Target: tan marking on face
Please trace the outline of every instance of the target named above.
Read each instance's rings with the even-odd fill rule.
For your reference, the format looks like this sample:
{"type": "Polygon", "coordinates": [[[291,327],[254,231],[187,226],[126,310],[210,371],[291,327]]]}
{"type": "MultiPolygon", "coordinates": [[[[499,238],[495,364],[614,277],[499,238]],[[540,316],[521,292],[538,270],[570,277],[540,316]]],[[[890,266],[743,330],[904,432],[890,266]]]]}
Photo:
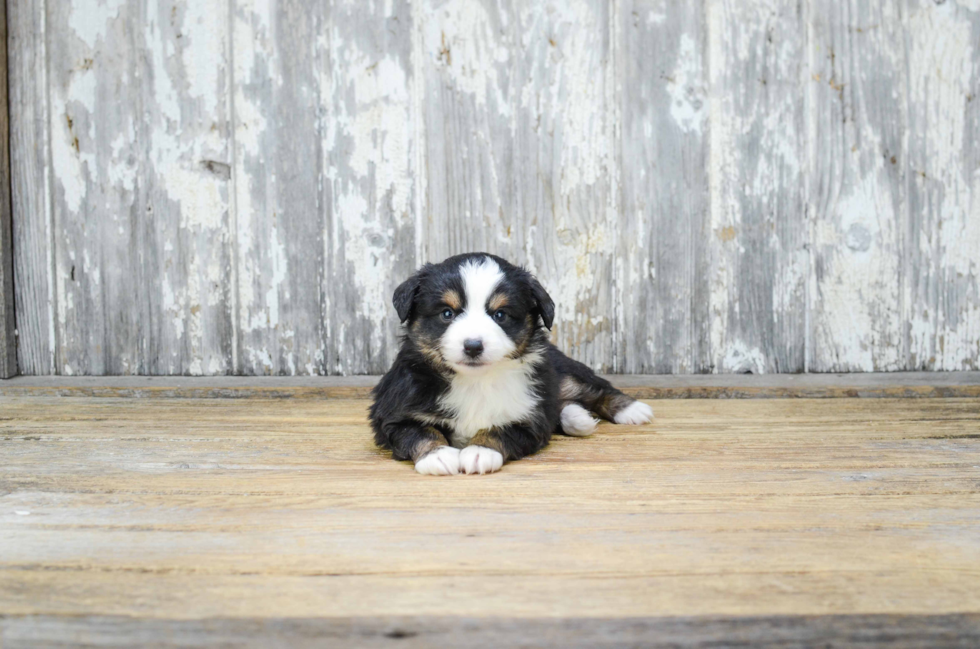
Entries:
{"type": "Polygon", "coordinates": [[[448,368],[443,358],[439,347],[438,342],[429,340],[420,336],[415,342],[419,350],[426,359],[439,371],[446,371],[448,368]]]}
{"type": "Polygon", "coordinates": [[[509,303],[507,295],[502,293],[496,293],[491,298],[488,304],[488,308],[491,313],[508,305],[509,303]]]}
{"type": "Polygon", "coordinates": [[[526,354],[532,341],[533,319],[529,314],[525,320],[525,327],[519,334],[515,341],[516,348],[509,356],[509,358],[516,359],[521,357],[526,354]]]}
{"type": "Polygon", "coordinates": [[[436,428],[430,426],[425,429],[429,437],[418,442],[412,450],[411,455],[412,461],[417,463],[421,458],[442,446],[448,446],[448,442],[442,433],[436,428]]]}
{"type": "Polygon", "coordinates": [[[462,300],[458,292],[452,289],[449,289],[443,294],[442,299],[445,304],[456,311],[462,310],[462,300]]]}

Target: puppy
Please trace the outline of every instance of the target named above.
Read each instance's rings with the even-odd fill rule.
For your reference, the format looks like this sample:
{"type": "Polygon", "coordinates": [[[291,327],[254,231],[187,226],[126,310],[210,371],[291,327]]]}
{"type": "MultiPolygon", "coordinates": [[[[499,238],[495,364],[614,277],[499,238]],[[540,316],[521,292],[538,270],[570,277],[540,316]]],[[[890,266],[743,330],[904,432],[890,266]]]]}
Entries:
{"type": "Polygon", "coordinates": [[[392,299],[399,318],[406,327],[399,354],[391,368],[374,389],[370,417],[377,445],[392,451],[395,460],[412,460],[418,473],[431,475],[480,474],[498,471],[505,462],[519,459],[545,447],[555,431],[579,437],[592,433],[598,422],[590,413],[619,424],[642,424],[652,419],[652,408],[622,393],[583,364],[570,359],[550,343],[547,331],[553,324],[555,305],[541,284],[525,270],[487,253],[454,256],[438,264],[427,264],[397,288],[392,299]]]}

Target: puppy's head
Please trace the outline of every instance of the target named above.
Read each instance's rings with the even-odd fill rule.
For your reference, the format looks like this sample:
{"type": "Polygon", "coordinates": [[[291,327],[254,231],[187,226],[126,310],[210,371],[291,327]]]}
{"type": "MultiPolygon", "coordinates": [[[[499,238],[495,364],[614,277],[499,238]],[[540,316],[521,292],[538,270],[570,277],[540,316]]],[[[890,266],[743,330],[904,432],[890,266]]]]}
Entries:
{"type": "Polygon", "coordinates": [[[538,281],[526,271],[492,255],[478,253],[452,257],[439,264],[428,264],[396,289],[393,301],[401,321],[407,323],[407,336],[434,365],[457,372],[474,373],[485,371],[504,360],[519,358],[534,351],[534,335],[542,325],[550,329],[554,319],[554,303],[538,281]]]}

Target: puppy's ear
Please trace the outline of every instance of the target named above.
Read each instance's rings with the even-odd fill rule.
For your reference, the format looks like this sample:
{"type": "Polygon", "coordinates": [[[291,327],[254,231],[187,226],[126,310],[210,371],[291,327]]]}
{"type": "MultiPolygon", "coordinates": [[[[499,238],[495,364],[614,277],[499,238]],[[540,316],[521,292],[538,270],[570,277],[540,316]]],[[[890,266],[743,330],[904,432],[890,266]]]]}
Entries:
{"type": "Polygon", "coordinates": [[[409,319],[421,282],[422,271],[420,270],[411,277],[396,288],[393,297],[393,303],[399,318],[402,323],[409,319]]]}
{"type": "Polygon", "coordinates": [[[549,330],[552,328],[555,312],[555,306],[553,301],[541,284],[533,277],[530,278],[532,296],[536,303],[536,307],[542,318],[545,325],[549,330]]]}

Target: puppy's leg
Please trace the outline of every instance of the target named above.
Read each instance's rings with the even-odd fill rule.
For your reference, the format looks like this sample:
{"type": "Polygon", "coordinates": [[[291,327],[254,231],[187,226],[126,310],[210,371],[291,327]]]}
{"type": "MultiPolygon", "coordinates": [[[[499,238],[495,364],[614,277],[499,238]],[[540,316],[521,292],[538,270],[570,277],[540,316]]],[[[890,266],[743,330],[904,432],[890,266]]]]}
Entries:
{"type": "Polygon", "coordinates": [[[442,432],[434,427],[409,421],[384,426],[387,444],[392,450],[394,460],[412,460],[418,473],[428,475],[455,475],[459,473],[459,450],[450,446],[442,432]]]}
{"type": "Polygon", "coordinates": [[[653,417],[653,410],[646,404],[638,401],[616,389],[606,380],[598,376],[587,366],[571,359],[555,349],[551,351],[551,356],[560,378],[559,395],[562,406],[562,429],[565,434],[578,436],[591,433],[594,426],[590,429],[584,413],[573,407],[577,405],[594,413],[600,417],[618,424],[639,424],[648,423],[653,417]]]}
{"type": "Polygon", "coordinates": [[[482,474],[498,471],[505,462],[520,459],[541,449],[547,444],[550,433],[531,425],[516,424],[480,432],[470,440],[470,445],[461,450],[459,458],[460,472],[470,474],[482,474]]]}

